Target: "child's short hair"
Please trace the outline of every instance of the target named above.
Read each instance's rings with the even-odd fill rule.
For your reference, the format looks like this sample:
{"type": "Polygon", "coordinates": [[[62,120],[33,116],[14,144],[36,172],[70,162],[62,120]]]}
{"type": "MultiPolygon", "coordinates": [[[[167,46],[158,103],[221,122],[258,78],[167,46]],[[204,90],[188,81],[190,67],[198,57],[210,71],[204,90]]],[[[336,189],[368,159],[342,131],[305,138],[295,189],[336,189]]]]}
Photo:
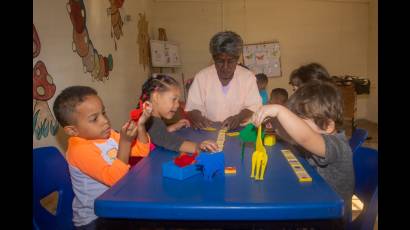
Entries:
{"type": "Polygon", "coordinates": [[[303,65],[291,72],[289,84],[293,85],[294,86],[299,87],[311,81],[321,81],[332,82],[332,80],[327,70],[321,65],[317,63],[309,63],[311,64],[303,65]]]}
{"type": "Polygon", "coordinates": [[[164,74],[155,74],[152,76],[143,84],[140,98],[142,102],[144,102],[150,99],[151,95],[154,91],[163,92],[168,90],[170,86],[172,86],[179,87],[179,83],[172,77],[164,74]]]}
{"type": "Polygon", "coordinates": [[[342,129],[343,123],[343,102],[341,94],[338,88],[334,84],[327,82],[313,81],[301,86],[289,99],[287,103],[288,108],[297,115],[302,118],[308,119],[312,119],[318,127],[324,130],[327,128],[330,119],[335,122],[335,127],[338,131],[342,129]]]}
{"type": "Polygon", "coordinates": [[[272,89],[270,96],[271,100],[274,98],[278,99],[279,100],[281,104],[285,104],[287,102],[288,98],[288,93],[286,89],[282,88],[274,88],[276,89],[272,89]]]}
{"type": "Polygon", "coordinates": [[[62,127],[73,124],[75,122],[72,117],[72,115],[75,111],[75,107],[80,103],[83,102],[86,96],[94,95],[98,95],[96,90],[90,87],[86,86],[71,86],[63,90],[56,98],[53,105],[53,111],[56,118],[59,123],[62,127]]]}
{"type": "Polygon", "coordinates": [[[266,74],[262,73],[259,73],[255,75],[256,79],[257,79],[257,83],[266,83],[268,82],[268,78],[266,74]]]}

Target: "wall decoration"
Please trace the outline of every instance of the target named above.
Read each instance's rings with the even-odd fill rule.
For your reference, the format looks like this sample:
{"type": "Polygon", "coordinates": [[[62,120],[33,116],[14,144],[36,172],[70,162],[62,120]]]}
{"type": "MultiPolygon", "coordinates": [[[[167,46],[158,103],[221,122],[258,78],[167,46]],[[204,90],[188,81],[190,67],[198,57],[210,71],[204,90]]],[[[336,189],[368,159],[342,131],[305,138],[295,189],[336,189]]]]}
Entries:
{"type": "Polygon", "coordinates": [[[152,63],[152,67],[176,67],[181,66],[181,60],[179,54],[179,48],[177,44],[178,43],[168,41],[152,40],[150,40],[151,53],[152,63]]]}
{"type": "Polygon", "coordinates": [[[110,4],[110,8],[107,8],[107,12],[108,16],[111,16],[111,36],[114,40],[115,48],[116,51],[117,49],[117,45],[116,40],[119,40],[123,33],[122,29],[123,23],[119,9],[121,8],[124,2],[124,0],[109,0],[110,4]]]}
{"type": "Polygon", "coordinates": [[[259,73],[265,73],[269,77],[276,77],[281,76],[280,51],[279,42],[268,42],[266,43],[248,44],[244,45],[243,51],[243,55],[244,63],[248,68],[256,74],[259,73]]]}
{"type": "MultiPolygon", "coordinates": [[[[93,80],[102,81],[109,78],[109,71],[112,71],[113,67],[113,59],[111,53],[106,57],[98,53],[93,44],[89,36],[88,31],[86,24],[86,11],[85,6],[83,0],[69,0],[67,4],[67,10],[71,20],[73,27],[73,35],[72,50],[78,54],[82,59],[84,73],[90,73],[93,80]]],[[[117,23],[114,30],[114,34],[119,33],[115,31],[120,31],[120,35],[122,35],[122,19],[121,21],[121,25],[118,25],[117,19],[113,19],[117,23]]],[[[118,12],[118,6],[122,7],[123,0],[121,1],[116,1],[112,5],[110,9],[112,9],[114,4],[118,12]]],[[[119,16],[120,20],[122,18],[119,16]]]]}
{"type": "MultiPolygon", "coordinates": [[[[58,123],[52,113],[50,109],[47,101],[53,97],[55,93],[56,89],[53,79],[49,74],[44,63],[40,60],[36,62],[36,63],[33,69],[33,135],[35,135],[36,139],[39,140],[43,137],[46,138],[48,135],[50,133],[55,136],[57,132],[59,127],[58,123]]],[[[34,24],[33,25],[33,59],[39,55],[40,51],[41,43],[34,24]]]]}
{"type": "Polygon", "coordinates": [[[40,41],[38,36],[37,31],[33,23],[33,58],[37,57],[39,55],[41,47],[40,41]]]}
{"type": "Polygon", "coordinates": [[[149,42],[148,27],[148,23],[146,20],[145,12],[144,14],[142,14],[140,12],[139,16],[140,18],[138,22],[138,38],[137,42],[139,46],[139,63],[143,65],[144,71],[146,66],[150,65],[149,64],[149,42]]]}

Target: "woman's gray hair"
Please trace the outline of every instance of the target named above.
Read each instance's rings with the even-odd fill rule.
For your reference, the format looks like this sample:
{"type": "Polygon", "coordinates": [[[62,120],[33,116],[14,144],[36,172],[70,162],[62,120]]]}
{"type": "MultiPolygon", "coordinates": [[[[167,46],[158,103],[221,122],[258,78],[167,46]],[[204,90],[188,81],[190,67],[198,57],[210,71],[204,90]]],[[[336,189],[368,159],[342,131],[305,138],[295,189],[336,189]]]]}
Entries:
{"type": "Polygon", "coordinates": [[[238,57],[241,55],[243,47],[243,41],[241,37],[237,34],[235,32],[229,31],[225,31],[223,32],[219,32],[216,34],[211,38],[209,46],[210,52],[213,57],[222,53],[225,53],[229,55],[234,57],[238,57]]]}

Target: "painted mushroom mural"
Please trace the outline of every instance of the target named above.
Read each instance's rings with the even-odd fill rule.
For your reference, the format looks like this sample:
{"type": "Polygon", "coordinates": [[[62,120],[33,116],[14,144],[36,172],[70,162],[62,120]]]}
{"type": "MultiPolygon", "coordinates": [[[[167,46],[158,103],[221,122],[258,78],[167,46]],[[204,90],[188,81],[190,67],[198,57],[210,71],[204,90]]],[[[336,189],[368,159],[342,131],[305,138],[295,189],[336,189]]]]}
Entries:
{"type": "MultiPolygon", "coordinates": [[[[36,139],[39,140],[43,137],[46,138],[48,135],[50,133],[55,136],[58,130],[59,126],[48,105],[48,100],[54,96],[56,89],[53,79],[49,74],[44,63],[40,60],[36,62],[36,63],[33,69],[33,135],[35,135],[36,139]]],[[[33,59],[38,56],[40,52],[41,44],[35,27],[33,23],[33,59]]]]}

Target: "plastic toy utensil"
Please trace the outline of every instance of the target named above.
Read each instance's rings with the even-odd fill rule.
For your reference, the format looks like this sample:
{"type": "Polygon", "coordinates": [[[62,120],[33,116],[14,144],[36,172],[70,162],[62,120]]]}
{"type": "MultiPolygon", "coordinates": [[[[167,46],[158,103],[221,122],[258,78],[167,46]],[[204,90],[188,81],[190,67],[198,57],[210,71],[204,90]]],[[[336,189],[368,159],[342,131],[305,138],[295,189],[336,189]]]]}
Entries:
{"type": "Polygon", "coordinates": [[[262,143],[262,126],[259,126],[258,131],[258,133],[256,141],[256,148],[252,156],[252,163],[251,178],[253,178],[256,180],[262,180],[264,179],[264,175],[268,160],[268,156],[265,148],[262,143]]]}

